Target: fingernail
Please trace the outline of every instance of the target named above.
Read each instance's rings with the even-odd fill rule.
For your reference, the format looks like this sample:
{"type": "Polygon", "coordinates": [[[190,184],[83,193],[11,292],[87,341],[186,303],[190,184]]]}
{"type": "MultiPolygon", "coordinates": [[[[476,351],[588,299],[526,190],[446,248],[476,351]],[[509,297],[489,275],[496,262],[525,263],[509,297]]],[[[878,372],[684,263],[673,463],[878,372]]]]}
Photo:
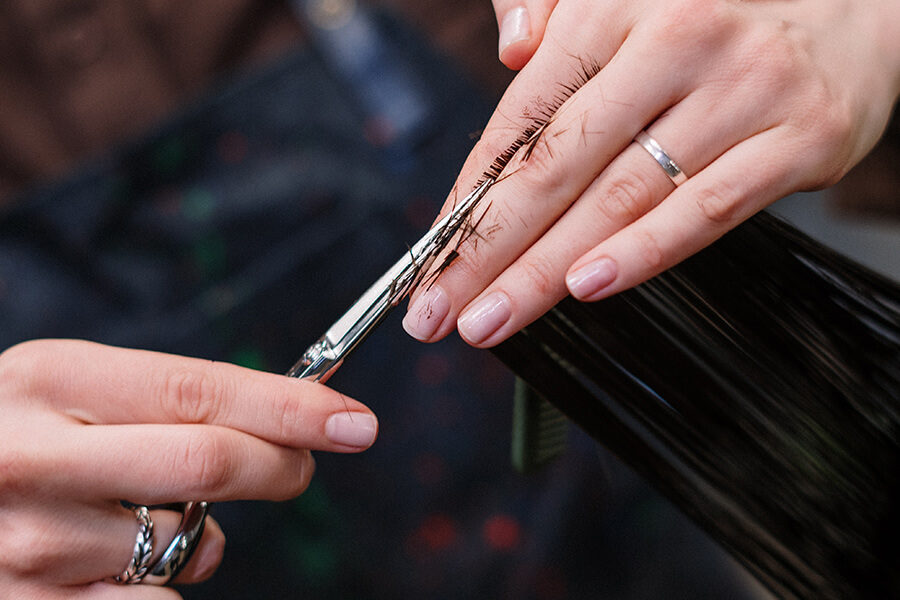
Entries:
{"type": "Polygon", "coordinates": [[[464,313],[458,320],[458,329],[463,338],[471,344],[479,344],[488,338],[504,325],[511,318],[511,310],[509,298],[504,293],[496,292],[486,297],[464,313]]]}
{"type": "Polygon", "coordinates": [[[441,287],[437,285],[433,285],[416,299],[404,317],[402,324],[405,331],[411,336],[420,341],[427,341],[433,336],[449,312],[450,308],[450,299],[441,287]]]}
{"type": "Polygon", "coordinates": [[[325,426],[325,435],[332,443],[342,445],[359,448],[365,448],[371,446],[376,437],[378,429],[377,419],[372,414],[362,413],[339,412],[332,415],[327,419],[325,426]]]}
{"type": "Polygon", "coordinates": [[[204,581],[212,576],[221,563],[224,555],[225,539],[224,535],[206,535],[197,550],[196,556],[192,557],[196,564],[196,571],[193,575],[192,580],[198,581],[204,581]]]}
{"type": "Polygon", "coordinates": [[[529,14],[526,8],[523,6],[509,10],[504,16],[499,29],[499,54],[502,58],[504,51],[511,45],[517,42],[528,40],[531,36],[531,30],[529,14]]]}
{"type": "Polygon", "coordinates": [[[612,258],[603,257],[586,265],[566,276],[566,284],[571,294],[578,299],[586,299],[596,294],[614,282],[618,273],[617,264],[612,258]]]}

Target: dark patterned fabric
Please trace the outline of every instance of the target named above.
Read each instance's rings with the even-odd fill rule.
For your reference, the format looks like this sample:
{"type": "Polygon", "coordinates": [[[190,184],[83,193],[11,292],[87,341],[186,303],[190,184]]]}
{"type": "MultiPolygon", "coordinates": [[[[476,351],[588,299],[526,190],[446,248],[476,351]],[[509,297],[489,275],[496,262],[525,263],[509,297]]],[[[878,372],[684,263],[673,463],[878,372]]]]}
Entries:
{"type": "MultiPolygon", "coordinates": [[[[387,20],[371,20],[384,45],[355,76],[352,86],[322,46],[300,50],[265,69],[237,76],[141,142],[118,149],[66,179],[32,191],[0,211],[0,347],[36,337],[69,336],[228,361],[283,373],[344,309],[427,228],[490,109],[459,76],[387,20]],[[364,95],[385,79],[393,83],[387,100],[364,95]],[[410,109],[391,112],[399,101],[410,109]]],[[[210,582],[182,590],[188,599],[253,598],[386,598],[743,598],[732,583],[733,567],[669,506],[581,434],[573,432],[568,454],[538,475],[520,476],[508,464],[512,377],[490,354],[466,347],[456,339],[425,347],[402,334],[399,310],[345,364],[329,385],[369,404],[380,417],[381,437],[369,452],[353,456],[318,455],[314,483],[299,500],[280,503],[226,503],[212,507],[229,540],[224,565],[210,582]]]]}

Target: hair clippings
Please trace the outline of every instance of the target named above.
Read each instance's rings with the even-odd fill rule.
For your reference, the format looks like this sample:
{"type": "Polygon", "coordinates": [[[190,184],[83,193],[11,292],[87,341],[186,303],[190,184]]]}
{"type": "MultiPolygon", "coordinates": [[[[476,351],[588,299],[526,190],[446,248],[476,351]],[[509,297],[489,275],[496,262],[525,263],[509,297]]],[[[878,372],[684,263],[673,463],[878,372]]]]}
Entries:
{"type": "MultiPolygon", "coordinates": [[[[298,362],[287,372],[288,376],[318,381],[331,374],[342,362],[381,322],[394,306],[413,289],[422,282],[435,259],[446,250],[456,235],[472,217],[473,212],[495,180],[488,178],[481,182],[472,192],[433,227],[363,294],[326,332],[322,337],[309,347],[298,362]]],[[[458,252],[452,248],[447,257],[452,257],[458,252]]]]}

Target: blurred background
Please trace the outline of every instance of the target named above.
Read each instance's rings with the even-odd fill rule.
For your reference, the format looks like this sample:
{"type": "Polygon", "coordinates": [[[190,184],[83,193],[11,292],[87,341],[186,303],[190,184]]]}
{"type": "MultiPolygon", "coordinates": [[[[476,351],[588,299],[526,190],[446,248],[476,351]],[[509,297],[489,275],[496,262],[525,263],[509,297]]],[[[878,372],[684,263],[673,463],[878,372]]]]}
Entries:
{"type": "MultiPolygon", "coordinates": [[[[428,226],[493,105],[513,76],[496,58],[497,25],[488,0],[295,0],[200,0],[188,3],[171,0],[8,0],[0,5],[0,346],[40,336],[68,336],[197,355],[282,373],[329,323],[428,226]]],[[[382,420],[381,440],[360,457],[319,456],[317,478],[305,496],[288,503],[236,503],[214,507],[230,541],[224,566],[211,582],[183,590],[187,598],[763,598],[766,593],[704,535],[626,467],[573,427],[567,455],[537,474],[520,476],[508,463],[513,378],[496,360],[453,339],[427,348],[404,337],[394,314],[333,380],[333,386],[370,404],[382,420]]],[[[834,189],[782,200],[772,209],[821,240],[895,279],[900,279],[900,143],[895,124],[875,152],[834,189]]]]}

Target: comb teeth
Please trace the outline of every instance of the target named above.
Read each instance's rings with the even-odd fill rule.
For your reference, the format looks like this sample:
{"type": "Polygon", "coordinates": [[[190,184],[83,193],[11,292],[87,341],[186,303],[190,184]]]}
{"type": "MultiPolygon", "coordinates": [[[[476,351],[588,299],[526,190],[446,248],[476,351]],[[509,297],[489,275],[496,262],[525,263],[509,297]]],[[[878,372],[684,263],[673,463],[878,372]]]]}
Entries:
{"type": "Polygon", "coordinates": [[[534,472],[550,463],[565,451],[568,431],[568,420],[564,414],[520,378],[516,378],[515,385],[511,457],[514,468],[522,473],[534,472]]]}

